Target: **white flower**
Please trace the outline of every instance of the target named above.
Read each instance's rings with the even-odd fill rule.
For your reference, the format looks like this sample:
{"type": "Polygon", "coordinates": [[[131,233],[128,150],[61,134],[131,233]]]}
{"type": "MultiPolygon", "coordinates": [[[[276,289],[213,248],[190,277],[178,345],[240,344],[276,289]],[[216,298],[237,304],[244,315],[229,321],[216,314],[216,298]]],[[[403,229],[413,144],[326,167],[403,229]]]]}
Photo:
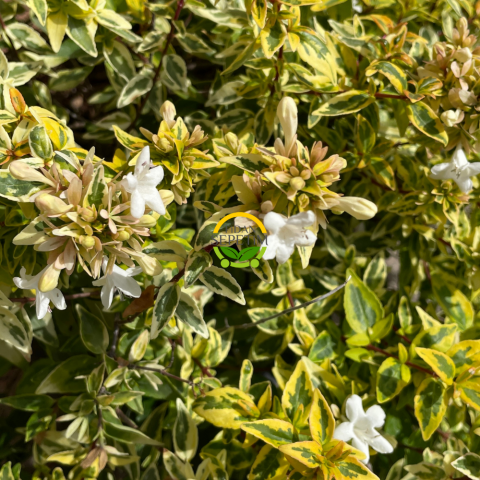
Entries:
{"type": "Polygon", "coordinates": [[[294,100],[290,97],[283,97],[279,103],[277,109],[277,115],[281,124],[284,134],[285,146],[281,140],[277,138],[275,142],[275,149],[278,154],[289,157],[291,156],[295,156],[296,152],[296,141],[297,137],[296,133],[298,125],[298,110],[294,100]]]}
{"type": "Polygon", "coordinates": [[[437,165],[431,168],[431,178],[438,180],[454,180],[462,192],[467,193],[471,190],[473,185],[470,177],[477,175],[480,171],[480,162],[473,163],[469,163],[462,148],[458,147],[455,151],[450,162],[437,165]]]}
{"type": "MultiPolygon", "coordinates": [[[[101,300],[104,307],[106,309],[110,308],[114,296],[115,290],[119,290],[122,293],[131,297],[138,298],[141,294],[141,288],[133,277],[141,273],[143,268],[139,267],[131,268],[124,270],[116,265],[114,265],[113,268],[112,273],[104,275],[104,276],[97,280],[92,282],[93,286],[102,286],[101,295],[101,300]]],[[[104,257],[102,268],[104,273],[105,273],[108,261],[107,257],[104,257]]]]}
{"type": "Polygon", "coordinates": [[[26,270],[23,266],[20,272],[21,277],[14,277],[13,280],[17,287],[23,289],[34,289],[36,293],[36,298],[35,302],[36,308],[36,314],[38,319],[42,319],[46,315],[49,310],[50,301],[52,301],[56,308],[63,310],[67,307],[65,300],[61,292],[58,288],[53,288],[52,290],[45,292],[40,291],[38,284],[42,276],[49,267],[47,265],[41,272],[34,276],[26,275],[26,270]]]}
{"type": "Polygon", "coordinates": [[[365,464],[369,462],[369,446],[380,453],[393,453],[393,446],[375,429],[382,427],[385,421],[385,413],[379,405],[375,405],[364,411],[361,398],[357,395],[353,395],[346,401],[346,415],[349,421],[342,423],[335,428],[334,435],[335,439],[347,442],[351,440],[353,447],[361,451],[366,455],[366,459],[362,460],[365,464]]]}
{"type": "Polygon", "coordinates": [[[285,263],[294,252],[295,245],[302,246],[313,246],[316,240],[316,235],[311,231],[304,228],[314,224],[316,219],[314,212],[310,211],[306,211],[293,216],[289,218],[274,212],[270,212],[265,215],[263,222],[265,226],[271,233],[263,242],[262,246],[268,246],[263,258],[267,260],[276,258],[277,262],[281,264],[285,263]]]}
{"type": "Polygon", "coordinates": [[[159,166],[151,168],[150,151],[148,146],[145,146],[136,160],[135,173],[131,173],[123,177],[122,183],[127,191],[131,194],[131,215],[136,218],[141,218],[145,212],[145,205],[161,215],[165,215],[165,207],[156,186],[163,180],[164,174],[163,168],[159,166]]]}

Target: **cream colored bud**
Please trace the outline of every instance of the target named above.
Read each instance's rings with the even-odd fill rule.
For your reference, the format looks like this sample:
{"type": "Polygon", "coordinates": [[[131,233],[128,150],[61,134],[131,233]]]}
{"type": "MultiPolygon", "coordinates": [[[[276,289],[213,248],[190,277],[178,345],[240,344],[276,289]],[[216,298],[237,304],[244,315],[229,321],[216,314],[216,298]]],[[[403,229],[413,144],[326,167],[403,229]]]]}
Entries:
{"type": "Polygon", "coordinates": [[[156,219],[151,215],[143,215],[135,225],[141,227],[149,228],[153,228],[156,224],[156,219]]]}
{"type": "Polygon", "coordinates": [[[372,202],[363,198],[357,197],[337,197],[338,205],[337,210],[345,211],[351,215],[358,220],[366,220],[372,218],[376,214],[378,210],[376,205],[372,202]]]}
{"type": "Polygon", "coordinates": [[[52,290],[57,287],[58,283],[58,279],[61,272],[60,269],[55,268],[54,264],[51,264],[45,271],[39,280],[38,287],[41,292],[47,292],[52,290]]]}
{"type": "Polygon", "coordinates": [[[294,177],[289,182],[291,187],[296,190],[300,190],[305,187],[305,181],[300,177],[294,177]]]}
{"type": "Polygon", "coordinates": [[[81,245],[88,250],[94,247],[95,245],[95,238],[92,236],[85,236],[81,235],[79,239],[81,245]]]}
{"type": "Polygon", "coordinates": [[[93,222],[97,219],[97,214],[96,209],[95,209],[91,207],[83,207],[78,210],[78,211],[82,219],[87,222],[93,222]]]}
{"type": "Polygon", "coordinates": [[[34,181],[43,183],[55,187],[55,183],[49,179],[45,177],[42,173],[29,165],[21,161],[13,161],[9,166],[9,170],[12,176],[18,180],[29,181],[33,182],[34,181]]]}
{"type": "Polygon", "coordinates": [[[168,101],[165,101],[162,105],[160,109],[160,113],[165,121],[169,127],[170,129],[175,123],[176,109],[172,102],[168,101]]]}
{"type": "Polygon", "coordinates": [[[277,115],[282,126],[285,138],[285,149],[288,154],[292,145],[295,141],[298,124],[298,112],[297,107],[294,100],[290,97],[284,97],[280,102],[277,108],[277,115]]]}
{"type": "Polygon", "coordinates": [[[455,111],[453,110],[449,110],[444,112],[441,114],[441,119],[444,124],[449,127],[451,127],[455,125],[458,117],[455,111]]]}
{"type": "Polygon", "coordinates": [[[71,205],[67,205],[64,201],[59,198],[46,193],[39,196],[35,199],[35,203],[38,209],[44,214],[48,216],[58,216],[66,213],[74,207],[71,205]]]}
{"type": "Polygon", "coordinates": [[[131,235],[125,230],[119,232],[115,239],[117,241],[121,241],[121,242],[129,240],[131,235]]]}
{"type": "Polygon", "coordinates": [[[471,51],[467,46],[456,51],[454,58],[459,61],[463,63],[464,63],[471,59],[472,57],[472,53],[471,51]]]}
{"type": "Polygon", "coordinates": [[[292,167],[294,166],[290,167],[290,172],[292,176],[295,176],[293,177],[299,176],[300,173],[297,167],[292,167]]]}

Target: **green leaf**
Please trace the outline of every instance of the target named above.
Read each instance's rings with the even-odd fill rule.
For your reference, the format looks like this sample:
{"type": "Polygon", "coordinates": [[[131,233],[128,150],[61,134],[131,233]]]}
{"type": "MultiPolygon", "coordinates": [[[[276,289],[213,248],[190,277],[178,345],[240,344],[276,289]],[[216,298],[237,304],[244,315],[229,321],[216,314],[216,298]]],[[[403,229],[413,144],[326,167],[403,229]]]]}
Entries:
{"type": "MultiPolygon", "coordinates": [[[[184,281],[186,287],[193,285],[200,275],[212,265],[212,257],[206,252],[204,250],[196,251],[193,250],[190,254],[188,258],[185,266],[184,281]]],[[[227,247],[220,247],[221,249],[227,247]]]]}
{"type": "Polygon", "coordinates": [[[35,14],[41,24],[41,25],[45,26],[46,21],[47,17],[48,6],[46,0],[29,0],[28,5],[32,10],[35,14]]]}
{"type": "Polygon", "coordinates": [[[416,392],[414,401],[415,409],[415,415],[419,423],[422,432],[422,436],[425,441],[428,441],[440,424],[446,412],[448,401],[447,392],[441,381],[431,377],[423,380],[416,392]]]}
{"type": "Polygon", "coordinates": [[[197,450],[198,444],[198,431],[195,423],[181,399],[177,398],[176,400],[177,414],[172,433],[173,433],[173,440],[176,454],[182,461],[187,462],[193,459],[197,450]]]}
{"type": "Polygon", "coordinates": [[[69,15],[68,18],[67,35],[83,50],[92,57],[97,57],[98,54],[95,42],[95,35],[97,28],[96,22],[92,19],[88,20],[78,19],[69,15]]]}
{"type": "Polygon", "coordinates": [[[258,453],[252,466],[247,480],[279,480],[286,477],[286,474],[290,466],[284,455],[277,449],[269,445],[264,445],[258,453]]]}
{"type": "Polygon", "coordinates": [[[48,85],[51,91],[68,91],[82,84],[88,76],[89,76],[93,69],[92,67],[82,67],[80,68],[71,69],[65,70],[61,70],[55,73],[55,77],[51,78],[48,85]]]}
{"type": "Polygon", "coordinates": [[[24,325],[14,313],[3,307],[0,307],[0,339],[19,350],[26,359],[29,360],[31,352],[31,338],[24,325]]]}
{"type": "Polygon", "coordinates": [[[321,460],[323,458],[323,450],[320,444],[314,441],[303,441],[290,444],[291,445],[283,445],[279,447],[280,451],[286,455],[296,460],[302,464],[310,468],[318,468],[321,464],[321,460]]]}
{"type": "Polygon", "coordinates": [[[56,393],[66,393],[71,394],[85,391],[86,387],[85,380],[76,377],[87,375],[97,366],[97,361],[93,357],[86,355],[73,356],[63,362],[47,375],[37,388],[36,391],[37,394],[56,393]]]}
{"type": "Polygon", "coordinates": [[[161,443],[149,437],[143,433],[139,430],[116,423],[112,423],[105,421],[104,426],[105,434],[109,437],[113,439],[122,443],[133,444],[160,446],[161,443]]]}
{"type": "Polygon", "coordinates": [[[19,395],[7,397],[0,399],[0,403],[4,404],[16,409],[27,411],[33,411],[46,410],[50,408],[55,402],[52,398],[46,395],[22,394],[24,395],[19,395]]]}
{"type": "Polygon", "coordinates": [[[350,280],[345,287],[344,305],[347,321],[351,328],[357,333],[365,333],[378,322],[384,318],[384,311],[381,303],[375,293],[367,287],[352,269],[348,269],[346,274],[347,278],[351,276],[350,280]]]}
{"type": "Polygon", "coordinates": [[[16,202],[28,202],[30,197],[41,190],[47,188],[44,183],[19,180],[13,177],[8,170],[4,169],[0,171],[0,196],[16,202]]]}
{"type": "Polygon", "coordinates": [[[109,342],[109,337],[107,329],[102,321],[90,311],[85,308],[80,304],[76,304],[75,307],[79,321],[80,327],[80,336],[87,349],[96,354],[101,354],[106,352],[109,342]]]}
{"type": "Polygon", "coordinates": [[[152,316],[151,333],[151,340],[155,339],[175,313],[175,311],[180,300],[181,292],[179,285],[175,283],[168,282],[161,287],[157,294],[157,296],[153,310],[152,316]]]}
{"type": "Polygon", "coordinates": [[[474,365],[480,364],[480,340],[466,340],[455,344],[449,349],[447,353],[454,363],[456,369],[456,373],[460,375],[474,365]]]}
{"type": "Polygon", "coordinates": [[[131,78],[128,82],[123,88],[118,98],[117,103],[117,108],[123,108],[131,104],[138,98],[145,94],[151,90],[153,85],[153,76],[151,71],[145,69],[138,74],[131,78]]]}
{"type": "Polygon", "coordinates": [[[329,442],[333,436],[335,428],[335,420],[328,404],[318,388],[314,391],[314,395],[309,418],[310,431],[313,439],[319,444],[323,445],[329,442]]]}
{"type": "Polygon", "coordinates": [[[174,90],[186,91],[188,87],[187,70],[186,64],[184,59],[177,55],[166,55],[163,61],[163,71],[164,75],[168,78],[167,85],[174,90]]]}
{"type": "Polygon", "coordinates": [[[336,356],[336,352],[335,352],[337,344],[327,330],[323,330],[317,337],[312,344],[308,356],[309,359],[316,363],[320,363],[327,359],[332,359],[336,356]]]}
{"type": "Polygon", "coordinates": [[[408,79],[403,69],[392,63],[384,61],[375,61],[369,66],[365,72],[365,76],[371,76],[378,72],[382,74],[387,77],[390,82],[399,94],[403,94],[404,90],[408,90],[408,79]]]}
{"type": "Polygon", "coordinates": [[[449,140],[443,124],[431,108],[423,102],[419,102],[407,105],[406,110],[409,119],[415,127],[419,129],[421,132],[446,146],[449,140]]]}
{"type": "Polygon", "coordinates": [[[252,376],[254,371],[252,363],[247,359],[243,360],[240,372],[239,388],[244,392],[248,392],[250,388],[252,376]]]}
{"type": "Polygon", "coordinates": [[[455,365],[452,359],[445,354],[441,352],[430,349],[423,348],[417,347],[415,350],[418,354],[433,370],[446,384],[451,385],[455,376],[455,365]]]}
{"type": "Polygon", "coordinates": [[[361,110],[376,101],[375,98],[370,95],[369,93],[355,90],[350,90],[350,91],[340,94],[334,96],[312,113],[312,115],[331,116],[345,115],[357,112],[361,110]]]}
{"type": "Polygon", "coordinates": [[[29,144],[32,154],[36,157],[40,158],[44,160],[49,160],[53,155],[53,149],[52,144],[49,138],[44,126],[38,125],[30,129],[29,138],[29,144]]]}
{"type": "Polygon", "coordinates": [[[314,395],[314,389],[307,369],[303,360],[300,360],[285,386],[282,397],[282,406],[287,416],[300,428],[306,425],[314,395]]]}
{"type": "Polygon", "coordinates": [[[288,444],[292,442],[294,437],[294,432],[293,425],[286,421],[279,419],[266,419],[253,422],[248,422],[241,425],[241,429],[253,436],[260,439],[269,445],[278,448],[279,446],[288,444]]]}
{"type": "Polygon", "coordinates": [[[186,324],[191,327],[194,332],[205,338],[209,338],[209,332],[202,315],[194,299],[184,292],[181,292],[180,298],[175,313],[175,317],[186,324]]]}
{"type": "Polygon", "coordinates": [[[245,305],[245,299],[241,288],[233,276],[224,269],[212,266],[199,276],[200,281],[215,293],[225,296],[242,305],[245,305]]]}
{"type": "Polygon", "coordinates": [[[108,187],[104,177],[104,167],[105,166],[101,165],[95,169],[95,170],[83,200],[83,207],[90,207],[94,205],[98,211],[100,206],[108,206],[108,187]]]}
{"type": "Polygon", "coordinates": [[[459,471],[473,480],[480,480],[480,455],[470,452],[452,462],[452,466],[459,471]]]}
{"type": "Polygon", "coordinates": [[[438,302],[448,316],[458,325],[459,329],[463,331],[472,326],[474,318],[474,312],[472,304],[465,295],[450,282],[442,280],[441,275],[435,275],[432,280],[433,291],[438,302]]]}
{"type": "Polygon", "coordinates": [[[376,392],[377,390],[377,399],[379,403],[383,403],[389,401],[401,392],[406,385],[410,382],[411,376],[410,369],[405,365],[395,358],[390,357],[383,361],[377,373],[376,392]]]}
{"type": "Polygon", "coordinates": [[[193,410],[199,415],[214,425],[221,428],[241,428],[247,421],[254,420],[260,416],[260,413],[249,395],[236,388],[228,387],[222,387],[211,391],[196,399],[193,404],[193,410]]]}

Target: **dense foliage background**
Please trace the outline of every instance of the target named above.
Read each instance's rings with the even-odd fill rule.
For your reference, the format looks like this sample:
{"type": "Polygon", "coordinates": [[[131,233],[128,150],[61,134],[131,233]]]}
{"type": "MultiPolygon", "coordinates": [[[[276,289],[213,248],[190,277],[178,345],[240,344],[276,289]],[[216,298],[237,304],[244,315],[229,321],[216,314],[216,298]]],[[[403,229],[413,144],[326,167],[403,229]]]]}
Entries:
{"type": "Polygon", "coordinates": [[[88,478],[207,480],[343,479],[432,480],[480,479],[480,218],[479,213],[480,109],[480,2],[467,0],[240,0],[143,2],[139,0],[5,0],[0,3],[0,328],[0,472],[2,480],[88,478]],[[213,249],[215,224],[228,213],[241,211],[264,218],[270,212],[310,220],[282,239],[298,246],[290,259],[262,260],[256,269],[221,268],[213,249]],[[356,435],[371,439],[349,445],[333,438],[354,423],[356,435]],[[300,235],[318,235],[315,247],[301,244],[300,235]],[[155,179],[155,189],[145,207],[146,189],[155,179]]]}

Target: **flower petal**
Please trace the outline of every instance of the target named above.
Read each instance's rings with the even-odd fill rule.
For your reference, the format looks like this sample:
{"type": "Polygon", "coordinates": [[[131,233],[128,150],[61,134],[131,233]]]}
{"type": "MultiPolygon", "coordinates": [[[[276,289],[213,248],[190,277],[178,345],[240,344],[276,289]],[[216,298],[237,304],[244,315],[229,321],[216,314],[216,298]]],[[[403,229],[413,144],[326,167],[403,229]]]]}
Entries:
{"type": "Polygon", "coordinates": [[[369,443],[371,447],[375,450],[380,453],[392,453],[394,449],[392,445],[383,437],[383,436],[379,435],[370,440],[369,438],[369,443]]]}
{"type": "Polygon", "coordinates": [[[141,294],[141,288],[135,279],[131,277],[121,276],[114,273],[112,274],[115,287],[123,293],[128,296],[138,298],[141,294]]]}
{"type": "Polygon", "coordinates": [[[359,396],[354,394],[347,400],[346,405],[346,415],[350,422],[355,423],[359,419],[365,417],[362,400],[359,396]]]}
{"type": "Polygon", "coordinates": [[[370,455],[369,451],[369,447],[367,443],[359,439],[358,437],[354,436],[354,437],[352,441],[352,446],[366,455],[366,458],[361,460],[363,464],[367,464],[369,461],[370,455]]]}
{"type": "Polygon", "coordinates": [[[305,211],[288,218],[287,222],[289,225],[301,227],[307,227],[312,225],[315,223],[316,217],[315,213],[312,211],[305,211]]]}
{"type": "Polygon", "coordinates": [[[278,246],[276,250],[276,259],[279,264],[282,264],[288,261],[289,257],[290,258],[294,251],[294,244],[287,244],[284,242],[279,242],[278,246]]]}
{"type": "Polygon", "coordinates": [[[61,310],[65,310],[67,306],[64,296],[58,288],[56,288],[46,293],[46,295],[49,299],[54,304],[57,309],[61,310]]]}
{"type": "Polygon", "coordinates": [[[50,300],[47,295],[46,295],[38,290],[37,289],[36,298],[36,314],[38,319],[42,319],[48,312],[48,311],[50,300]]]}
{"type": "Polygon", "coordinates": [[[132,194],[131,197],[131,204],[130,211],[132,216],[138,219],[142,217],[145,211],[145,201],[143,197],[137,188],[132,194]]]}
{"type": "Polygon", "coordinates": [[[143,198],[145,202],[150,208],[156,212],[161,215],[165,215],[166,211],[165,207],[162,200],[159,192],[154,188],[145,189],[142,193],[143,198]]]}
{"type": "Polygon", "coordinates": [[[376,428],[381,428],[384,424],[386,415],[383,409],[378,405],[374,405],[366,411],[366,416],[369,421],[371,427],[376,428]]]}
{"type": "Polygon", "coordinates": [[[285,226],[288,220],[283,216],[275,212],[270,212],[265,215],[263,221],[264,225],[271,233],[275,234],[279,232],[281,228],[285,226]]]}
{"type": "Polygon", "coordinates": [[[139,180],[150,168],[150,151],[149,146],[145,146],[142,150],[137,159],[135,167],[135,175],[139,180]]]}
{"type": "Polygon", "coordinates": [[[447,180],[452,178],[454,174],[455,166],[452,162],[444,163],[436,165],[431,168],[431,173],[430,177],[437,180],[447,180]]]}
{"type": "Polygon", "coordinates": [[[343,422],[335,428],[333,436],[334,439],[341,440],[345,442],[347,442],[351,440],[354,436],[353,428],[353,424],[349,422],[343,422]]]}

